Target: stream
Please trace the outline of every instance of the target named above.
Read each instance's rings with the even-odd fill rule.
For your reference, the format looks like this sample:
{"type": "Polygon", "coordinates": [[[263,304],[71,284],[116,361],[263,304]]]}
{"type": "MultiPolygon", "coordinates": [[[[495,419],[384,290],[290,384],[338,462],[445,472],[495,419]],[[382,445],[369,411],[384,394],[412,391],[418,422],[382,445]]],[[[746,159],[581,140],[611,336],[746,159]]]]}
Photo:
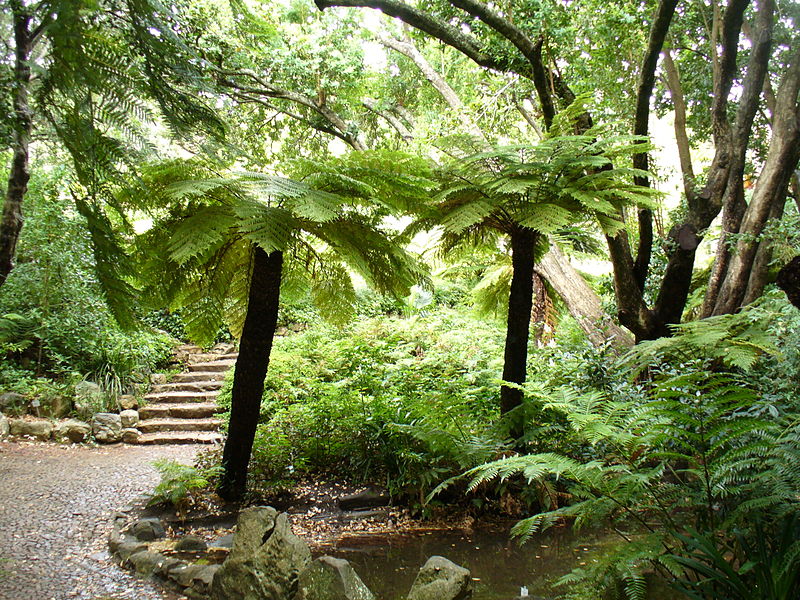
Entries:
{"type": "Polygon", "coordinates": [[[603,547],[616,542],[619,538],[606,532],[581,532],[577,534],[567,527],[557,527],[532,537],[527,544],[520,546],[509,537],[508,531],[486,530],[425,530],[407,534],[378,534],[348,535],[340,539],[333,545],[320,548],[319,554],[327,554],[348,560],[365,583],[375,594],[379,600],[398,600],[405,597],[413,582],[419,569],[431,555],[441,555],[470,570],[474,581],[474,600],[510,600],[520,596],[522,586],[526,587],[531,597],[551,598],[559,592],[551,586],[554,581],[574,568],[590,563],[603,547]]]}

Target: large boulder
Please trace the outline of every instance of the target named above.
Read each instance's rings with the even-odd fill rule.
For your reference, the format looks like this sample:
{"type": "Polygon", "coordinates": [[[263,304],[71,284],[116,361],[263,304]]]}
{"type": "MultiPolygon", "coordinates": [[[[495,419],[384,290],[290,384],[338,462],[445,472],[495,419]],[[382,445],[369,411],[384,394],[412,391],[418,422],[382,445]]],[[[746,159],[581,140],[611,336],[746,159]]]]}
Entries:
{"type": "Polygon", "coordinates": [[[47,420],[9,419],[9,431],[11,436],[29,436],[43,441],[51,439],[54,428],[53,423],[47,420]]]}
{"type": "Polygon", "coordinates": [[[432,556],[420,570],[408,595],[408,600],[467,600],[472,597],[473,589],[470,571],[441,556],[432,556]]]}
{"type": "Polygon", "coordinates": [[[0,412],[15,414],[20,414],[27,405],[27,400],[24,395],[14,392],[7,392],[0,395],[0,412]]]}
{"type": "Polygon", "coordinates": [[[287,516],[270,507],[253,507],[240,512],[232,550],[214,578],[211,594],[212,600],[290,600],[296,596],[299,574],[311,561],[311,554],[307,544],[292,533],[287,516]]]}
{"type": "Polygon", "coordinates": [[[55,429],[54,438],[60,441],[68,441],[74,443],[79,443],[83,442],[88,438],[92,431],[91,425],[85,422],[75,419],[69,419],[58,424],[55,429]]]}
{"type": "Polygon", "coordinates": [[[122,421],[119,414],[112,413],[97,413],[92,418],[92,432],[95,439],[100,443],[115,443],[121,441],[122,433],[122,421]]]}
{"type": "Polygon", "coordinates": [[[159,519],[154,517],[150,517],[148,518],[143,518],[138,521],[132,526],[131,531],[136,538],[141,541],[152,541],[161,538],[165,536],[165,530],[159,519]]]}
{"type": "Polygon", "coordinates": [[[134,410],[123,410],[119,414],[123,428],[135,428],[139,421],[139,415],[138,411],[134,410]]]}
{"type": "Polygon", "coordinates": [[[1,412],[0,414],[0,440],[4,440],[8,437],[10,432],[10,428],[8,420],[1,412]]]}
{"type": "Polygon", "coordinates": [[[89,381],[81,381],[75,385],[74,392],[74,407],[79,417],[87,419],[101,407],[104,405],[105,395],[100,385],[89,381]]]}
{"type": "Polygon", "coordinates": [[[138,408],[138,401],[135,395],[121,395],[118,399],[118,404],[120,409],[124,411],[127,410],[134,410],[138,408]]]}
{"type": "Polygon", "coordinates": [[[305,569],[300,573],[297,600],[374,600],[374,596],[359,577],[348,561],[328,556],[323,556],[315,560],[305,569]]]}
{"type": "Polygon", "coordinates": [[[136,428],[123,428],[121,434],[121,441],[127,444],[137,444],[141,436],[141,431],[136,428]]]}

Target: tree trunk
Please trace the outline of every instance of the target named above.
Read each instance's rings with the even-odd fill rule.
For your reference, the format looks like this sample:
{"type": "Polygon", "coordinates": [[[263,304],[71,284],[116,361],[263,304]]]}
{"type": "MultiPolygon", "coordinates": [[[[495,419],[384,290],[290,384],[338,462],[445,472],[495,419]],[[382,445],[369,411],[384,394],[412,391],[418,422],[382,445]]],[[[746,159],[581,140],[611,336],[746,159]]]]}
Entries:
{"type": "Polygon", "coordinates": [[[25,12],[22,7],[14,8],[14,22],[15,52],[13,106],[14,111],[12,149],[13,154],[0,227],[0,287],[4,284],[13,266],[17,243],[23,223],[22,204],[30,177],[29,166],[29,146],[32,129],[32,118],[28,102],[31,73],[29,61],[33,43],[33,38],[30,31],[31,16],[25,12]]]}
{"type": "Polygon", "coordinates": [[[785,200],[789,183],[800,157],[800,124],[797,117],[799,109],[797,98],[800,87],[800,50],[797,50],[778,90],[775,113],[773,119],[772,135],[763,168],[754,187],[752,197],[743,217],[740,231],[741,235],[715,302],[713,315],[732,313],[743,305],[748,283],[758,247],[757,241],[775,204],[785,200]]]}
{"type": "MultiPolygon", "coordinates": [[[[770,272],[770,267],[772,263],[773,253],[773,245],[765,241],[760,241],[749,277],[747,288],[743,302],[743,306],[749,304],[762,296],[765,288],[769,282],[770,272]]],[[[786,203],[785,199],[781,198],[772,208],[768,222],[778,222],[782,219],[786,203]]]]}
{"type": "Polygon", "coordinates": [[[283,257],[283,252],[277,251],[268,254],[261,248],[255,247],[247,310],[240,343],[239,352],[235,367],[228,435],[224,448],[222,461],[223,471],[218,491],[225,500],[240,499],[246,490],[247,472],[252,450],[274,335],[277,324],[283,257]]]}
{"type": "Polygon", "coordinates": [[[551,303],[546,286],[545,279],[539,272],[535,270],[533,278],[531,323],[533,328],[533,338],[537,347],[543,345],[545,341],[545,336],[549,327],[548,317],[550,313],[551,303]]]}
{"type": "MultiPolygon", "coordinates": [[[[523,384],[526,379],[527,353],[533,297],[534,249],[538,234],[534,230],[518,226],[511,235],[512,267],[513,273],[508,308],[507,331],[504,356],[503,380],[517,384],[523,384]]],[[[523,394],[521,390],[503,385],[501,389],[500,407],[501,414],[505,414],[522,404],[523,394]]],[[[522,432],[521,424],[512,428],[512,435],[517,438],[522,432]]]]}
{"type": "Polygon", "coordinates": [[[536,271],[543,276],[564,301],[570,313],[594,346],[601,346],[610,341],[613,347],[620,352],[632,347],[633,340],[629,333],[619,326],[603,311],[600,299],[584,279],[570,264],[568,258],[553,244],[536,266],[536,271]]]}

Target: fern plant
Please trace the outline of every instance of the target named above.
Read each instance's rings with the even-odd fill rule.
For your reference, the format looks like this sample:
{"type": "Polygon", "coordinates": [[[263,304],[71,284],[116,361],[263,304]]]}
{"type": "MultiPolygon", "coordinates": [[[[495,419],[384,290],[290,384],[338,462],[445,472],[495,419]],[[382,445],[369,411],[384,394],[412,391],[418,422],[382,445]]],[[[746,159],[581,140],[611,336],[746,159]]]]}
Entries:
{"type": "Polygon", "coordinates": [[[408,176],[408,165],[421,164],[408,156],[355,153],[350,157],[324,166],[306,162],[294,165],[296,180],[254,172],[222,177],[197,164],[176,162],[155,166],[147,188],[154,206],[170,206],[169,211],[155,211],[159,217],[150,231],[141,238],[142,273],[154,297],[185,315],[187,334],[199,341],[209,341],[223,321],[241,341],[234,379],[229,432],[223,456],[224,473],[219,492],[230,498],[244,493],[247,472],[278,313],[280,296],[310,295],[323,317],[342,324],[352,312],[357,298],[350,273],[358,273],[372,288],[401,297],[408,295],[411,285],[424,280],[424,270],[402,247],[402,242],[380,226],[386,214],[424,196],[430,184],[423,174],[408,176]]]}
{"type": "Polygon", "coordinates": [[[152,463],[161,476],[161,480],[156,486],[148,503],[149,506],[165,503],[171,504],[176,510],[180,518],[184,515],[191,506],[193,494],[200,490],[208,488],[213,477],[219,476],[221,470],[217,467],[210,467],[203,470],[168,459],[158,459],[152,463]]]}
{"type": "Polygon", "coordinates": [[[760,397],[741,375],[710,372],[700,369],[674,374],[663,369],[651,384],[645,401],[610,399],[598,392],[578,393],[570,389],[550,391],[528,384],[524,392],[545,411],[553,411],[567,421],[572,442],[583,445],[592,460],[552,452],[510,457],[466,471],[472,488],[494,479],[522,478],[532,486],[559,481],[571,498],[570,504],[537,514],[518,523],[512,532],[523,540],[562,519],[573,519],[576,527],[610,523],[627,542],[593,570],[574,572],[563,583],[585,582],[572,587],[568,597],[593,597],[590,591],[614,579],[621,587],[617,590],[627,598],[645,598],[645,573],[657,569],[669,580],[684,574],[688,565],[675,556],[691,556],[695,530],[725,537],[737,526],[745,530],[754,513],[767,520],[798,512],[800,481],[797,414],[776,414],[763,408],[770,400],[760,397]]]}
{"type": "MultiPolygon", "coordinates": [[[[648,145],[644,139],[627,136],[613,136],[606,130],[595,128],[582,135],[566,135],[571,114],[581,108],[578,102],[550,131],[550,137],[536,145],[500,146],[453,161],[439,171],[440,190],[415,227],[420,228],[440,227],[442,231],[441,252],[446,254],[456,247],[465,245],[495,247],[505,238],[509,243],[511,259],[511,278],[507,309],[507,331],[503,380],[517,385],[525,381],[530,318],[532,307],[534,268],[537,255],[546,248],[548,237],[574,226],[599,225],[605,233],[613,234],[623,226],[622,208],[629,205],[652,206],[655,196],[652,190],[630,183],[638,171],[620,165],[632,154],[644,151],[648,145]]],[[[523,403],[521,391],[512,385],[503,385],[501,389],[501,412],[505,414],[523,403]]],[[[518,425],[513,432],[518,436],[523,432],[518,425]]]]}
{"type": "Polygon", "coordinates": [[[673,556],[674,560],[684,567],[687,576],[678,580],[674,585],[690,598],[700,600],[711,600],[722,597],[738,600],[790,600],[800,596],[800,521],[797,514],[792,514],[766,527],[760,519],[755,520],[754,535],[749,536],[743,531],[735,530],[732,543],[713,535],[704,535],[691,529],[687,535],[677,535],[687,550],[686,554],[673,556]]]}

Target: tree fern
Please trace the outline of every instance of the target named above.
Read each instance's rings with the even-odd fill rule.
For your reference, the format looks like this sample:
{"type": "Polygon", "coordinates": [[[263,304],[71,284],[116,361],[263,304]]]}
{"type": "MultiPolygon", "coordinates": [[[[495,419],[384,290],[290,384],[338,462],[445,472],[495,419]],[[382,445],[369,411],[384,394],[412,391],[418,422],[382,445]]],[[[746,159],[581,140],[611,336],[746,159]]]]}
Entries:
{"type": "MultiPolygon", "coordinates": [[[[660,569],[667,578],[679,576],[691,565],[699,569],[698,558],[684,558],[693,552],[691,527],[720,534],[750,524],[755,513],[765,519],[779,519],[800,510],[798,423],[761,409],[765,402],[745,380],[734,374],[691,370],[679,375],[659,374],[651,384],[645,401],[614,401],[599,393],[579,393],[571,389],[551,391],[530,383],[524,387],[528,396],[542,410],[562,415],[573,443],[584,445],[597,457],[588,461],[548,452],[510,457],[473,468],[465,473],[472,487],[515,477],[535,486],[558,481],[573,499],[570,504],[538,513],[518,523],[512,532],[524,541],[562,519],[571,519],[576,527],[606,522],[639,533],[625,534],[627,542],[591,569],[574,573],[563,581],[576,584],[568,597],[590,597],[600,584],[609,586],[618,597],[643,597],[645,580],[642,573],[649,568],[660,569]],[[639,552],[635,543],[647,531],[648,547],[639,552]]],[[[692,341],[698,332],[691,330],[683,335],[692,341]]],[[[717,561],[706,551],[705,561],[717,561]]]]}
{"type": "Polygon", "coordinates": [[[176,280],[147,281],[146,285],[161,287],[161,293],[149,292],[149,296],[165,299],[172,307],[184,306],[189,331],[198,340],[205,341],[215,334],[222,322],[230,324],[235,332],[240,329],[246,304],[246,275],[251,254],[242,251],[251,243],[267,252],[282,251],[290,259],[285,262],[287,294],[293,289],[309,292],[324,314],[340,324],[352,313],[355,299],[349,272],[354,270],[376,289],[404,296],[412,284],[424,278],[424,272],[387,234],[380,231],[372,218],[353,208],[353,201],[362,204],[364,191],[374,187],[359,180],[342,165],[339,170],[347,177],[336,179],[340,193],[312,188],[308,183],[270,175],[249,172],[221,178],[197,163],[172,162],[153,165],[149,202],[157,219],[152,231],[140,237],[140,258],[157,266],[142,266],[141,272],[171,272],[176,280]],[[358,182],[347,192],[341,186],[348,181],[358,182]],[[178,179],[169,182],[170,169],[178,179]],[[193,179],[179,179],[189,173],[193,179]],[[164,206],[172,207],[166,214],[164,206]]]}

